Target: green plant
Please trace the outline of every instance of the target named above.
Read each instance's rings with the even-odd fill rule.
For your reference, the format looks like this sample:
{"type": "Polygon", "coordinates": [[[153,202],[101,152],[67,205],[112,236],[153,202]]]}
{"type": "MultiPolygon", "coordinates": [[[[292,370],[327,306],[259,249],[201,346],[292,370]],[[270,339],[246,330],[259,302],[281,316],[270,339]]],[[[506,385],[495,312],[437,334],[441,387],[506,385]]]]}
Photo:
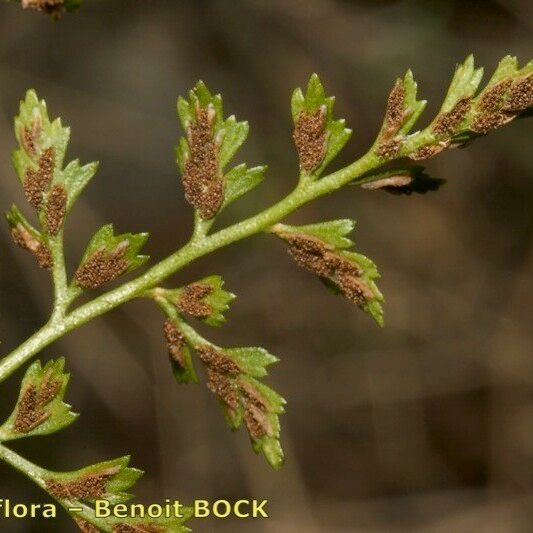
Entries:
{"type": "MultiPolygon", "coordinates": [[[[50,343],[91,320],[135,298],[149,298],[156,302],[166,316],[163,328],[173,372],[179,384],[200,381],[193,360],[193,352],[206,369],[208,388],[218,397],[230,428],[246,427],[255,452],[261,453],[275,469],[283,464],[278,416],[284,411],[284,399],[262,382],[268,366],[278,360],[261,347],[221,348],[203,337],[189,324],[191,317],[212,326],[221,326],[234,295],[224,290],[222,278],[213,275],[183,287],[166,289],[159,284],[195,260],[232,243],[264,231],[283,241],[295,263],[318,277],[327,287],[347,298],[383,325],[382,296],[375,283],[379,275],[373,261],[353,250],[348,236],[355,224],[350,220],[337,220],[293,227],[281,221],[304,204],[347,185],[407,194],[436,190],[443,182],[429,177],[420,166],[405,164],[405,160],[424,160],[448,148],[461,146],[513,120],[528,115],[533,102],[533,61],[519,69],[516,58],[504,57],[486,86],[478,92],[483,70],[474,68],[473,56],[458,66],[439,113],[425,129],[410,133],[426,103],[417,99],[417,86],[411,72],[397,80],[389,96],[382,126],[370,151],[352,163],[323,177],[324,171],[350,138],[351,130],[333,116],[334,98],[326,96],[318,76],[312,75],[305,93],[297,89],[292,96],[293,137],[301,164],[296,187],[286,197],[252,217],[213,232],[216,215],[263,180],[267,168],[229,164],[248,135],[248,123],[224,117],[221,96],[212,94],[201,81],[186,98],[178,98],[177,112],[186,135],[178,143],[177,158],[186,198],[194,208],[195,228],[189,242],[139,276],[71,310],[77,297],[143,265],[148,258],[140,253],[147,234],[115,234],[112,225],[103,226],[91,240],[74,274],[68,277],[63,254],[64,222],[79,195],[98,169],[95,163],[81,166],[78,160],[63,165],[70,132],[59,120],[49,121],[45,103],[29,90],[14,124],[19,147],[14,153],[13,162],[29,203],[36,211],[40,230],[30,223],[15,205],[6,215],[15,243],[34,254],[39,265],[51,271],[56,296],[49,322],[0,362],[0,382],[9,376],[50,343]]],[[[71,512],[83,531],[183,531],[183,520],[156,524],[120,523],[95,518],[91,505],[98,496],[120,503],[141,472],[128,468],[125,457],[74,472],[59,474],[33,465],[5,446],[5,441],[57,432],[77,418],[63,400],[68,377],[63,370],[63,359],[42,366],[37,361],[27,371],[13,415],[0,427],[0,457],[37,483],[68,510],[74,502],[82,511],[71,512]]]]}

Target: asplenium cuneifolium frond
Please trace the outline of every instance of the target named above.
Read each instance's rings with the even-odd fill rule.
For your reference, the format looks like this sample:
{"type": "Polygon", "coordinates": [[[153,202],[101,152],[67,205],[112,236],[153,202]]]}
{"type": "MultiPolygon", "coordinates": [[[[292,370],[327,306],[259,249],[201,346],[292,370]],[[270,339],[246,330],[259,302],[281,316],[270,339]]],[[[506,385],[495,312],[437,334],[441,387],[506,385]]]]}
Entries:
{"type": "MultiPolygon", "coordinates": [[[[50,120],[45,103],[29,90],[14,123],[18,147],[12,159],[34,220],[15,205],[5,214],[15,243],[33,254],[39,266],[51,271],[54,288],[54,302],[50,320],[25,342],[0,361],[0,382],[9,376],[50,343],[91,320],[135,298],[150,297],[162,308],[166,317],[163,328],[173,375],[179,383],[205,382],[218,399],[231,429],[245,427],[255,451],[262,454],[275,469],[283,464],[279,417],[285,410],[285,400],[263,382],[269,366],[279,360],[265,349],[256,347],[224,348],[205,338],[192,326],[223,326],[235,295],[225,289],[221,275],[212,274],[192,283],[175,283],[171,289],[160,286],[166,279],[199,258],[242,239],[263,232],[280,237],[295,263],[318,277],[329,288],[348,299],[382,326],[384,299],[377,286],[378,269],[370,259],[355,250],[349,236],[355,224],[351,218],[294,225],[285,219],[303,205],[348,185],[404,195],[436,191],[444,181],[430,176],[421,165],[408,163],[429,158],[446,149],[463,146],[516,119],[530,116],[533,103],[533,61],[520,68],[515,57],[505,56],[484,88],[480,89],[483,72],[471,56],[458,66],[439,111],[426,127],[415,129],[427,103],[419,98],[417,85],[411,70],[396,80],[387,99],[383,121],[368,152],[347,166],[326,174],[340,150],[346,146],[352,132],[333,113],[334,97],[328,96],[317,75],[311,76],[305,91],[297,89],[292,98],[293,139],[299,161],[294,188],[286,197],[246,219],[214,231],[218,213],[263,182],[266,166],[252,166],[235,160],[249,132],[249,124],[224,115],[221,98],[200,81],[185,98],[178,98],[178,113],[184,133],[177,146],[177,162],[186,199],[194,209],[194,228],[190,241],[135,278],[118,285],[117,279],[144,265],[148,257],[141,252],[147,240],[147,233],[116,233],[111,224],[104,225],[95,234],[71,275],[66,267],[63,246],[64,225],[74,204],[97,170],[97,163],[65,162],[70,132],[58,119],[50,120]],[[72,309],[76,300],[85,290],[90,300],[72,309]]],[[[128,458],[104,462],[73,472],[56,473],[33,465],[4,445],[8,441],[53,433],[72,423],[77,417],[63,400],[68,379],[62,358],[43,367],[37,362],[29,366],[11,416],[0,426],[0,458],[26,474],[68,510],[68,503],[80,504],[81,511],[71,513],[83,532],[129,533],[139,531],[184,532],[190,509],[182,517],[167,520],[97,519],[93,507],[94,499],[101,496],[115,503],[124,501],[141,472],[128,466],[128,458]]],[[[28,7],[42,8],[47,0],[24,0],[28,7]]]]}

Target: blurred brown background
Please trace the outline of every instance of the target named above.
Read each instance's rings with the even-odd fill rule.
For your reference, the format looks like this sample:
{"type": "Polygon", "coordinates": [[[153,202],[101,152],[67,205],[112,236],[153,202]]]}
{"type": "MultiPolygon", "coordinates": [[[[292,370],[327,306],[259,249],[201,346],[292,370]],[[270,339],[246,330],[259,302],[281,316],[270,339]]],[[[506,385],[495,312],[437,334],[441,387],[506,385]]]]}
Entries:
{"type": "MultiPolygon", "coordinates": [[[[378,329],[373,322],[292,264],[281,245],[265,235],[242,242],[198,262],[168,282],[174,285],[219,272],[238,296],[224,329],[206,332],[212,340],[227,346],[261,344],[282,358],[267,381],[288,398],[288,412],[282,421],[287,463],[283,472],[272,472],[261,457],[253,456],[245,433],[230,434],[213,396],[202,386],[179,386],[173,381],[161,332],[162,316],[148,301],[133,302],[65,337],[40,355],[43,360],[66,354],[73,375],[68,399],[83,417],[63,433],[18,443],[13,447],[44,467],[68,470],[129,452],[146,473],[136,492],[145,503],[170,498],[269,498],[271,518],[266,521],[192,521],[194,532],[533,532],[533,373],[531,280],[533,272],[531,124],[522,120],[466,149],[447,152],[427,164],[432,174],[450,179],[440,192],[411,198],[347,189],[300,211],[291,221],[308,222],[346,216],[357,219],[357,247],[376,261],[383,275],[381,287],[387,297],[385,330],[378,329]]],[[[272,0],[87,0],[82,10],[56,23],[13,5],[0,5],[0,199],[4,211],[14,200],[23,205],[21,190],[8,161],[14,145],[10,122],[26,89],[33,86],[47,100],[52,114],[73,127],[69,157],[101,161],[100,170],[70,218],[66,238],[72,267],[97,226],[112,221],[119,231],[151,231],[148,249],[154,263],[186,240],[191,228],[191,212],[182,195],[172,152],[178,135],[174,101],[200,78],[225,96],[226,111],[251,120],[251,137],[239,157],[252,164],[269,163],[268,180],[222,216],[224,224],[255,212],[287,192],[295,183],[296,159],[292,145],[289,106],[290,92],[316,70],[337,100],[337,111],[355,131],[337,166],[365,152],[380,125],[385,99],[395,77],[411,66],[430,105],[424,116],[427,122],[440,103],[456,63],[472,51],[489,72],[501,56],[513,52],[525,63],[532,54],[533,5],[527,0],[424,1],[272,0]]],[[[36,269],[30,256],[12,246],[6,226],[0,232],[0,332],[3,352],[14,347],[47,320],[51,300],[48,274],[36,269]]],[[[46,496],[21,476],[0,465],[0,498],[46,502],[46,496]]],[[[75,530],[67,517],[53,522],[1,521],[1,532],[51,532],[75,530]]],[[[21,371],[2,386],[0,416],[8,415],[18,389],[21,371]]]]}

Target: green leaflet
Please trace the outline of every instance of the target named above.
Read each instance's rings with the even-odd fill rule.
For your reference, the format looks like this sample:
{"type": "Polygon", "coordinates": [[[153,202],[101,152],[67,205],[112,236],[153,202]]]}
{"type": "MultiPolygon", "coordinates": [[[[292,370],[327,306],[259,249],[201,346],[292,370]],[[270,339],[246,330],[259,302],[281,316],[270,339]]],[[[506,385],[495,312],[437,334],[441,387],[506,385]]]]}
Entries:
{"type": "Polygon", "coordinates": [[[354,244],[347,236],[355,229],[356,221],[349,219],[339,219],[325,222],[300,226],[293,226],[282,224],[277,224],[273,230],[277,233],[303,233],[307,235],[311,235],[329,244],[335,248],[339,249],[352,247],[354,244]]]}
{"type": "Polygon", "coordinates": [[[244,376],[240,377],[241,383],[248,384],[251,390],[255,390],[257,395],[263,399],[267,407],[266,412],[267,420],[272,432],[256,440],[252,438],[252,444],[253,448],[256,453],[262,453],[273,468],[278,469],[283,466],[284,458],[284,454],[280,440],[280,427],[279,416],[285,412],[285,408],[286,402],[284,398],[267,386],[252,377],[244,376]]]}
{"type": "MultiPolygon", "coordinates": [[[[266,167],[262,166],[249,168],[244,164],[237,165],[228,171],[224,170],[234,157],[247,138],[249,131],[249,124],[245,121],[237,121],[234,115],[224,118],[222,97],[218,94],[214,96],[201,80],[189,93],[189,100],[179,96],[177,104],[177,109],[181,124],[185,132],[189,132],[190,128],[197,120],[198,109],[209,109],[214,113],[213,124],[213,137],[218,150],[217,157],[218,176],[224,181],[224,200],[220,208],[222,209],[255,187],[263,180],[266,167]]],[[[179,139],[176,151],[178,166],[181,172],[185,172],[186,162],[191,155],[191,149],[188,137],[184,136],[179,139]]]]}
{"type": "Polygon", "coordinates": [[[63,401],[70,375],[64,372],[65,359],[61,358],[54,361],[50,361],[42,368],[40,361],[34,362],[27,370],[22,382],[18,400],[13,412],[8,419],[0,428],[0,440],[6,441],[35,436],[47,435],[58,431],[71,424],[77,419],[78,415],[72,412],[70,406],[63,401]]]}
{"type": "Polygon", "coordinates": [[[225,313],[229,310],[229,305],[236,297],[234,294],[223,289],[224,281],[222,277],[218,275],[214,275],[201,279],[197,283],[208,286],[213,290],[203,298],[203,302],[209,306],[211,313],[202,321],[211,326],[221,326],[226,322],[225,313]]]}
{"type": "Polygon", "coordinates": [[[74,501],[91,503],[98,499],[105,499],[112,505],[125,502],[134,497],[127,492],[144,473],[140,470],[128,467],[130,460],[130,455],[115,459],[103,462],[70,472],[50,472],[46,479],[47,490],[59,500],[74,501]]]}
{"type": "Polygon", "coordinates": [[[400,130],[401,135],[405,135],[409,133],[426,107],[428,101],[422,100],[417,100],[417,93],[418,87],[411,70],[408,70],[403,79],[403,85],[405,89],[405,100],[404,104],[405,106],[406,118],[400,130]]]}
{"type": "Polygon", "coordinates": [[[279,360],[263,348],[255,347],[244,347],[224,349],[208,344],[207,349],[218,355],[213,358],[206,358],[201,349],[206,349],[206,345],[195,347],[208,370],[208,386],[213,393],[217,394],[228,424],[234,431],[244,425],[248,432],[254,451],[263,454],[268,462],[276,470],[283,466],[284,456],[280,441],[280,428],[279,415],[285,412],[285,401],[280,395],[256,379],[268,376],[267,367],[279,360]],[[228,366],[224,361],[233,363],[228,366]]]}
{"type": "Polygon", "coordinates": [[[39,100],[35,90],[29,90],[26,94],[25,100],[21,101],[19,115],[15,118],[14,127],[19,147],[13,154],[12,159],[20,181],[24,184],[28,177],[28,172],[38,172],[44,158],[48,152],[53,163],[51,181],[44,187],[43,194],[45,200],[51,187],[57,185],[64,187],[67,197],[67,214],[82,191],[96,172],[99,165],[95,162],[81,166],[79,160],[72,161],[63,169],[63,164],[70,136],[70,128],[63,126],[60,118],[50,121],[45,100],[39,100]]]}
{"type": "Polygon", "coordinates": [[[82,263],[95,252],[102,249],[109,251],[114,250],[119,244],[127,241],[128,245],[125,257],[128,261],[129,265],[128,271],[140,266],[148,260],[148,256],[143,255],[139,255],[139,252],[146,242],[148,238],[148,233],[143,233],[135,234],[129,233],[114,235],[114,229],[112,224],[106,224],[100,228],[97,232],[91,239],[82,258],[82,263]]]}
{"type": "Polygon", "coordinates": [[[224,350],[229,357],[238,364],[244,374],[257,378],[268,376],[267,367],[279,361],[279,359],[271,354],[266,349],[259,347],[242,347],[240,348],[233,348],[224,350]]]}
{"type": "Polygon", "coordinates": [[[464,63],[457,65],[456,69],[446,96],[439,113],[450,112],[458,102],[465,98],[470,98],[474,96],[478,88],[483,76],[484,68],[475,69],[474,55],[469,55],[464,63]]]}
{"type": "Polygon", "coordinates": [[[418,85],[414,78],[412,71],[408,70],[403,78],[398,78],[389,96],[385,118],[378,139],[381,141],[386,141],[396,137],[401,137],[407,135],[411,130],[424,110],[427,104],[426,100],[417,100],[418,85]]]}
{"type": "Polygon", "coordinates": [[[199,319],[208,325],[217,327],[221,326],[226,322],[225,313],[229,309],[229,305],[236,297],[234,294],[223,289],[224,281],[222,277],[218,275],[211,275],[180,288],[171,290],[163,289],[158,289],[158,297],[163,298],[180,313],[199,319]]]}
{"type": "MultiPolygon", "coordinates": [[[[508,80],[516,81],[527,77],[533,75],[533,60],[529,61],[524,67],[520,69],[517,58],[510,56],[505,56],[499,63],[494,73],[485,87],[478,95],[475,99],[475,107],[478,112],[483,99],[483,98],[489,91],[499,84],[508,80]]],[[[500,108],[504,107],[509,96],[512,84],[505,93],[500,104],[500,108]]],[[[532,104],[531,97],[530,95],[529,106],[530,108],[532,104]]]]}
{"type": "Polygon", "coordinates": [[[328,288],[332,289],[334,293],[343,295],[373,317],[379,325],[383,326],[383,315],[382,304],[384,299],[375,282],[380,276],[374,263],[364,255],[345,250],[353,246],[353,242],[345,236],[354,228],[355,223],[350,220],[337,220],[315,224],[300,226],[290,226],[282,224],[277,224],[270,230],[288,243],[288,251],[298,265],[318,276],[328,288]]]}
{"type": "Polygon", "coordinates": [[[153,518],[123,518],[111,517],[105,518],[97,517],[93,505],[96,500],[105,500],[112,506],[123,503],[134,497],[128,492],[143,474],[141,470],[129,467],[130,457],[126,456],[117,459],[103,462],[70,472],[55,472],[42,470],[42,477],[46,489],[53,497],[64,505],[79,525],[90,524],[102,531],[112,533],[123,530],[124,526],[130,526],[137,531],[150,531],[157,526],[157,532],[182,533],[191,531],[183,525],[192,517],[192,509],[185,507],[180,509],[180,516],[153,518]],[[81,509],[81,510],[70,510],[70,508],[81,509]]]}
{"type": "Polygon", "coordinates": [[[61,173],[57,181],[59,183],[63,183],[69,194],[68,193],[67,211],[70,211],[75,202],[85,187],[96,173],[98,167],[98,163],[94,162],[81,166],[79,160],[77,159],[68,164],[61,173]]]}
{"type": "MultiPolygon", "coordinates": [[[[114,235],[113,224],[107,224],[100,228],[91,239],[85,251],[75,276],[75,281],[79,282],[76,277],[94,259],[96,254],[102,254],[105,259],[109,260],[113,255],[120,254],[120,259],[125,260],[125,268],[117,275],[134,270],[144,264],[150,257],[139,253],[148,238],[148,233],[141,233],[137,234],[127,233],[118,235],[114,235]]],[[[102,283],[111,280],[103,279],[102,283]]]]}
{"type": "Polygon", "coordinates": [[[247,168],[246,164],[240,164],[228,172],[224,177],[225,183],[225,198],[223,207],[236,200],[250,191],[263,181],[267,166],[259,166],[251,168],[247,168]]]}
{"type": "Polygon", "coordinates": [[[46,101],[39,100],[35,90],[28,90],[24,99],[20,104],[19,115],[15,118],[14,125],[15,135],[20,147],[13,154],[13,161],[20,180],[24,181],[27,169],[35,167],[36,159],[48,148],[53,148],[55,152],[55,172],[61,169],[70,136],[70,129],[63,127],[60,118],[50,121],[47,110],[46,101]]]}
{"type": "Polygon", "coordinates": [[[371,315],[380,326],[384,326],[384,315],[382,305],[384,298],[376,284],[375,280],[379,279],[380,275],[376,265],[372,260],[362,254],[355,252],[343,251],[339,254],[362,268],[362,273],[361,278],[369,287],[374,296],[367,300],[362,307],[364,311],[371,315]]]}
{"type": "Polygon", "coordinates": [[[317,74],[313,74],[310,78],[307,87],[305,96],[301,88],[297,88],[293,93],[291,101],[291,109],[293,121],[297,125],[302,112],[313,114],[321,110],[325,112],[325,130],[327,147],[323,158],[319,165],[310,173],[317,178],[342,149],[351,136],[352,130],[345,127],[345,119],[334,120],[333,113],[335,98],[326,96],[325,90],[317,74]]]}
{"type": "MultiPolygon", "coordinates": [[[[499,63],[492,76],[488,82],[485,90],[508,78],[513,78],[518,75],[520,70],[517,57],[508,55],[503,58],[499,63]]],[[[531,72],[532,63],[530,62],[524,69],[523,75],[528,70],[531,72]]]]}

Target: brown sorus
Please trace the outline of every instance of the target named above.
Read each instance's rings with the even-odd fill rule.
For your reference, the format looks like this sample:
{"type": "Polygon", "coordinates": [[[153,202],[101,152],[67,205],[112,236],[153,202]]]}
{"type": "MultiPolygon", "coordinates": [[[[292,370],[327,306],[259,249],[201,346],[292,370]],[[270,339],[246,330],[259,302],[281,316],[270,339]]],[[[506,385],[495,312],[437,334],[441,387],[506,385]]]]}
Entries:
{"type": "Polygon", "coordinates": [[[374,297],[373,293],[362,279],[353,275],[341,272],[337,272],[337,280],[338,286],[344,296],[351,301],[360,307],[364,306],[366,302],[374,297]]]}
{"type": "Polygon", "coordinates": [[[513,120],[514,116],[507,114],[503,112],[497,112],[493,113],[487,113],[483,114],[476,118],[471,127],[471,129],[475,132],[483,135],[501,127],[512,120],[513,120]]]}
{"type": "Polygon", "coordinates": [[[49,249],[44,243],[40,243],[35,253],[38,264],[41,268],[50,269],[53,265],[53,259],[49,249]]]}
{"type": "Polygon", "coordinates": [[[55,155],[53,148],[48,148],[43,153],[39,159],[37,169],[29,168],[26,173],[23,185],[25,195],[27,200],[34,208],[39,209],[42,203],[43,193],[47,190],[51,183],[53,175],[55,155]]]}
{"type": "Polygon", "coordinates": [[[409,158],[413,160],[422,160],[430,158],[436,155],[442,151],[446,148],[446,144],[438,144],[426,145],[419,148],[409,155],[409,158]]]}
{"type": "Polygon", "coordinates": [[[208,381],[207,385],[210,391],[217,395],[232,411],[236,412],[240,405],[240,400],[234,385],[226,375],[210,368],[207,373],[208,377],[208,381]]]}
{"type": "Polygon", "coordinates": [[[51,235],[56,235],[59,231],[63,224],[67,208],[67,193],[65,189],[62,185],[54,185],[51,190],[47,200],[46,209],[46,223],[48,231],[51,235]]]}
{"type": "Polygon", "coordinates": [[[214,110],[210,107],[205,109],[197,108],[196,119],[188,128],[188,135],[189,155],[185,163],[182,180],[185,191],[185,196],[189,203],[198,210],[203,219],[210,219],[218,212],[224,199],[224,189],[223,182],[219,175],[218,154],[219,148],[213,133],[214,110]]]}
{"type": "Polygon", "coordinates": [[[452,135],[463,120],[471,107],[471,98],[463,98],[456,103],[455,105],[450,111],[440,114],[432,128],[434,133],[439,136],[448,136],[452,135]]]}
{"type": "Polygon", "coordinates": [[[293,138],[298,152],[301,169],[309,173],[317,169],[323,161],[327,151],[326,112],[323,106],[313,113],[306,111],[302,111],[297,118],[293,134],[293,138]]]}
{"type": "Polygon", "coordinates": [[[181,312],[200,319],[209,317],[212,313],[212,309],[210,305],[202,301],[205,297],[212,293],[214,289],[213,285],[201,283],[194,283],[184,287],[176,303],[177,309],[181,312]]]}
{"type": "Polygon", "coordinates": [[[226,374],[232,376],[236,376],[240,374],[241,370],[238,364],[233,361],[222,352],[210,345],[196,346],[195,348],[200,358],[210,369],[222,374],[226,374]]]}
{"type": "Polygon", "coordinates": [[[40,406],[44,406],[51,402],[51,401],[55,399],[61,388],[62,384],[61,380],[52,378],[53,369],[49,369],[41,381],[38,397],[38,402],[40,406]]]}
{"type": "Polygon", "coordinates": [[[30,129],[23,127],[20,131],[20,138],[21,144],[24,149],[29,156],[33,158],[36,154],[37,150],[37,142],[38,134],[34,129],[30,129]]]}
{"type": "Polygon", "coordinates": [[[98,250],[91,255],[84,264],[79,267],[74,276],[76,282],[80,287],[93,289],[98,287],[107,282],[111,281],[119,276],[127,270],[128,264],[125,258],[125,254],[129,244],[128,241],[123,241],[113,251],[109,252],[103,249],[98,250]]]}
{"type": "Polygon", "coordinates": [[[405,89],[402,81],[398,79],[395,85],[389,95],[387,103],[386,114],[386,128],[383,135],[387,138],[397,133],[401,126],[405,118],[405,89]]]}
{"type": "Polygon", "coordinates": [[[19,433],[27,433],[38,427],[48,419],[50,414],[42,409],[39,400],[39,392],[36,386],[32,384],[25,389],[19,402],[13,426],[14,430],[19,433]]]}
{"type": "Polygon", "coordinates": [[[20,142],[23,148],[32,159],[36,156],[40,147],[39,144],[42,127],[42,122],[41,115],[38,113],[34,115],[30,129],[23,126],[20,131],[20,142]]]}
{"type": "Polygon", "coordinates": [[[533,74],[529,74],[529,75],[519,79],[514,82],[511,88],[506,102],[503,108],[504,111],[510,113],[519,113],[533,106],[533,74]]]}
{"type": "Polygon", "coordinates": [[[306,235],[293,233],[282,236],[289,243],[288,252],[297,264],[315,274],[324,277],[329,276],[332,272],[331,265],[326,261],[324,256],[327,251],[325,244],[318,238],[306,235]]]}
{"type": "Polygon", "coordinates": [[[248,404],[245,411],[244,420],[249,434],[254,440],[258,440],[267,435],[271,436],[272,430],[266,414],[256,406],[252,404],[248,404]]]}
{"type": "Polygon", "coordinates": [[[392,138],[394,139],[384,141],[380,143],[377,150],[377,154],[381,157],[388,159],[395,157],[398,153],[400,149],[403,142],[402,139],[398,139],[392,138]]]}
{"type": "Polygon", "coordinates": [[[501,109],[505,96],[512,84],[512,79],[506,79],[487,89],[482,95],[478,106],[480,110],[486,113],[495,113],[501,109]]]}
{"type": "Polygon", "coordinates": [[[104,497],[106,493],[106,482],[120,471],[120,467],[113,467],[101,472],[87,474],[82,476],[78,479],[66,482],[60,481],[56,479],[49,479],[45,481],[47,490],[56,497],[63,500],[91,500],[104,497]]]}
{"type": "Polygon", "coordinates": [[[240,380],[240,389],[246,401],[246,403],[250,403],[263,411],[268,410],[268,405],[266,400],[263,395],[258,392],[251,384],[246,381],[240,380]]]}
{"type": "Polygon", "coordinates": [[[283,238],[289,242],[289,252],[298,265],[324,278],[335,278],[335,282],[341,291],[348,299],[361,306],[369,299],[374,297],[373,293],[360,278],[362,271],[359,265],[330,250],[323,241],[314,237],[300,234],[280,234],[283,238]]]}
{"type": "Polygon", "coordinates": [[[34,254],[40,267],[48,269],[52,266],[53,262],[51,254],[46,244],[33,235],[21,224],[17,224],[17,226],[13,227],[11,231],[12,237],[15,243],[22,248],[31,252],[34,254]]]}
{"type": "Polygon", "coordinates": [[[183,369],[185,369],[186,365],[185,349],[186,345],[185,337],[173,324],[170,319],[167,319],[164,324],[164,333],[166,340],[170,359],[179,365],[183,369]]]}

